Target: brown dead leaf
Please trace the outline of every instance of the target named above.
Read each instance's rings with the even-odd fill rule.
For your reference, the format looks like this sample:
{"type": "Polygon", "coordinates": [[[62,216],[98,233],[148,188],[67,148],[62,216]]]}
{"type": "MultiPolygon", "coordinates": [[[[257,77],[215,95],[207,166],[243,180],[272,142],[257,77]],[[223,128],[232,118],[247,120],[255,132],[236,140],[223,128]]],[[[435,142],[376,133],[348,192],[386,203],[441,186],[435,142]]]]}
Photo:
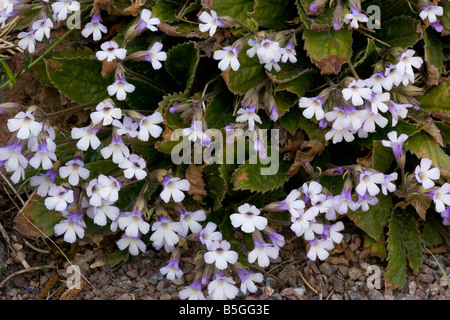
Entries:
{"type": "Polygon", "coordinates": [[[115,60],[113,60],[109,62],[106,59],[102,61],[102,68],[101,75],[104,77],[115,71],[117,66],[117,61],[115,60]]]}
{"type": "Polygon", "coordinates": [[[194,164],[190,164],[186,171],[186,178],[190,183],[190,188],[188,192],[195,200],[200,201],[201,201],[203,197],[207,195],[207,193],[205,189],[205,184],[203,180],[203,171],[201,167],[194,164]]]}
{"type": "Polygon", "coordinates": [[[443,140],[439,129],[435,124],[433,120],[429,119],[428,119],[424,122],[423,129],[424,130],[428,133],[434,138],[436,142],[438,142],[441,147],[444,147],[443,140]]]}
{"type": "Polygon", "coordinates": [[[359,165],[369,168],[372,168],[373,164],[372,157],[372,151],[370,151],[365,157],[357,158],[356,160],[359,165]]]}
{"type": "Polygon", "coordinates": [[[123,10],[125,13],[129,13],[133,16],[137,16],[140,12],[141,7],[145,4],[146,0],[131,0],[131,6],[123,10]]]}
{"type": "Polygon", "coordinates": [[[324,149],[324,145],[320,141],[314,140],[304,141],[303,142],[300,150],[297,150],[295,155],[294,162],[289,169],[285,174],[287,176],[291,176],[295,175],[304,164],[310,162],[314,159],[316,155],[320,154],[324,149]]]}
{"type": "Polygon", "coordinates": [[[349,265],[349,260],[345,258],[335,257],[329,257],[324,261],[331,264],[342,264],[349,265]]]}
{"type": "MultiPolygon", "coordinates": [[[[311,58],[311,61],[321,70],[321,74],[324,75],[329,75],[338,74],[340,71],[342,65],[348,61],[348,57],[342,58],[341,58],[335,55],[331,55],[330,57],[319,60],[321,61],[311,58]]],[[[318,31],[320,30],[315,30],[318,31]]]]}
{"type": "Polygon", "coordinates": [[[250,180],[248,179],[248,175],[247,172],[243,171],[241,172],[240,172],[235,182],[235,184],[238,184],[239,182],[244,180],[246,181],[250,180]]]}

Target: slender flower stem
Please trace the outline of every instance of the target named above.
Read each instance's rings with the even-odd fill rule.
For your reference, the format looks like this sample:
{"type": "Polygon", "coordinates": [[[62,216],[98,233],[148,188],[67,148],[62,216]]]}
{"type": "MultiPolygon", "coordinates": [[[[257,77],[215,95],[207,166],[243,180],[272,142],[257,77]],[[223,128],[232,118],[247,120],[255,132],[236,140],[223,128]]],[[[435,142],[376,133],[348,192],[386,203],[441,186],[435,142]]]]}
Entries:
{"type": "MultiPolygon", "coordinates": [[[[30,63],[27,68],[22,69],[17,76],[15,76],[16,79],[23,75],[26,71],[30,69],[46,56],[49,53],[65,38],[75,29],[70,29],[59,38],[42,54],[37,58],[30,63]]],[[[11,80],[8,80],[0,86],[0,90],[1,90],[10,84],[11,80]]]]}

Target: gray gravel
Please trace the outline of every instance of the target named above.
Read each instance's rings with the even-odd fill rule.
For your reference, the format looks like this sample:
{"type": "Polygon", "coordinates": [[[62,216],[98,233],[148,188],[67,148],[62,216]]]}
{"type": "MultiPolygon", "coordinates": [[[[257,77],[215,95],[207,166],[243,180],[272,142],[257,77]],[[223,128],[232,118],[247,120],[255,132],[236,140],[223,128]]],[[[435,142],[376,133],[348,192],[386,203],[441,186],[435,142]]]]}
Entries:
{"type": "MultiPolygon", "coordinates": [[[[406,284],[402,289],[387,291],[383,279],[386,262],[364,254],[359,235],[345,234],[347,242],[342,244],[342,251],[334,254],[329,260],[313,262],[306,259],[304,248],[298,243],[291,243],[285,246],[280,253],[282,258],[265,269],[266,277],[255,294],[247,294],[239,293],[237,299],[256,300],[450,300],[450,291],[446,280],[431,255],[426,255],[419,273],[415,275],[409,272],[406,284]],[[381,278],[379,283],[373,282],[370,277],[373,273],[367,271],[368,266],[379,267],[381,278]]],[[[106,265],[85,270],[85,276],[94,287],[87,286],[73,299],[80,300],[179,300],[179,292],[193,280],[193,259],[196,252],[195,248],[184,254],[180,266],[185,273],[182,278],[173,282],[166,280],[158,270],[169,261],[163,254],[154,252],[149,247],[147,252],[137,257],[129,257],[127,261],[112,268],[106,265]]],[[[14,276],[0,290],[0,300],[33,300],[42,290],[51,277],[56,273],[52,269],[45,272],[32,272],[14,276]]],[[[50,256],[25,248],[28,253],[27,260],[31,266],[51,264],[50,256]]],[[[448,274],[450,274],[450,253],[435,255],[448,274]]],[[[23,269],[9,257],[6,261],[9,273],[23,269]]],[[[47,299],[54,293],[58,285],[48,293],[47,299]]],[[[2,273],[0,282],[6,278],[2,273]]]]}

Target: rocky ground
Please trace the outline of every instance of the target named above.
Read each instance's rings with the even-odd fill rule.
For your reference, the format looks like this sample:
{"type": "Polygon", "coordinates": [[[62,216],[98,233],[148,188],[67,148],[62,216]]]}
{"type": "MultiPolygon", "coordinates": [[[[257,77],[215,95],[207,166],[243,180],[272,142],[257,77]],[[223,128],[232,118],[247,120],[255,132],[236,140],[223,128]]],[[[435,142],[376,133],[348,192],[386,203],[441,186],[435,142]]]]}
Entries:
{"type": "MultiPolygon", "coordinates": [[[[193,260],[197,248],[192,248],[184,254],[180,266],[184,273],[183,277],[172,282],[164,278],[158,269],[169,262],[164,252],[154,252],[150,246],[145,254],[135,257],[129,256],[127,260],[112,267],[105,261],[102,248],[97,248],[91,243],[86,243],[76,249],[78,253],[65,252],[73,255],[71,262],[79,266],[87,281],[83,281],[80,290],[68,290],[64,271],[68,266],[67,262],[51,245],[38,240],[27,239],[12,231],[10,239],[23,255],[24,259],[29,265],[32,271],[20,273],[24,265],[8,255],[4,242],[0,242],[0,265],[5,273],[0,275],[0,300],[179,300],[179,291],[192,282],[194,265],[193,260]]],[[[405,286],[400,290],[387,290],[383,280],[386,263],[375,257],[371,257],[362,245],[361,236],[356,228],[346,234],[341,245],[336,247],[332,255],[324,262],[313,262],[306,259],[304,246],[294,240],[287,243],[280,253],[280,257],[264,270],[258,270],[266,276],[264,282],[259,284],[257,293],[243,295],[241,291],[235,300],[424,300],[450,300],[450,290],[446,281],[438,266],[438,262],[450,274],[450,255],[444,247],[434,249],[436,260],[430,255],[426,255],[419,273],[415,275],[410,272],[405,286]],[[377,283],[377,267],[381,275],[377,283]]]]}

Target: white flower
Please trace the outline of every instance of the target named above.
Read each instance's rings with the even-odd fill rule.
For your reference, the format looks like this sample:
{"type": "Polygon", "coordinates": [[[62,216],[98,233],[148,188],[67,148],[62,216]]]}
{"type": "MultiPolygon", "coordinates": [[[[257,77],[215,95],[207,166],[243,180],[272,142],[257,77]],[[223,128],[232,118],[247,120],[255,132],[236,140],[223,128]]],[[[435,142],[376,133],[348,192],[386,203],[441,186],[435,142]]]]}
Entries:
{"type": "Polygon", "coordinates": [[[434,189],[432,195],[432,199],[434,202],[436,211],[439,213],[445,211],[445,205],[449,206],[450,204],[450,184],[448,183],[444,183],[441,187],[435,190],[434,189]]]}
{"type": "Polygon", "coordinates": [[[396,131],[392,131],[390,132],[389,132],[387,136],[388,136],[389,140],[382,140],[382,145],[386,147],[390,147],[393,151],[394,155],[396,158],[400,158],[402,156],[403,150],[403,144],[406,140],[408,137],[407,135],[402,133],[397,138],[397,133],[396,131]]]}
{"type": "Polygon", "coordinates": [[[345,100],[350,100],[351,98],[352,103],[354,106],[358,106],[363,105],[364,101],[363,98],[368,100],[370,99],[372,94],[372,90],[371,89],[366,87],[366,83],[362,80],[353,80],[348,86],[348,87],[343,89],[342,92],[343,96],[345,100]]]}
{"type": "Polygon", "coordinates": [[[302,186],[302,190],[304,194],[306,197],[305,201],[307,201],[313,197],[315,195],[317,195],[321,193],[323,187],[322,186],[322,185],[315,181],[311,181],[308,186],[308,183],[304,183],[302,186]]]}
{"type": "Polygon", "coordinates": [[[385,79],[393,84],[397,86],[401,84],[403,82],[408,83],[408,78],[404,77],[404,73],[402,73],[397,69],[396,65],[391,64],[390,66],[385,69],[385,79]]]}
{"type": "Polygon", "coordinates": [[[139,233],[146,234],[150,229],[150,224],[143,220],[141,212],[133,212],[132,214],[124,216],[119,216],[118,221],[119,227],[123,230],[125,230],[125,234],[130,237],[138,237],[139,233]]]}
{"type": "Polygon", "coordinates": [[[387,195],[388,191],[390,192],[394,192],[396,189],[396,185],[391,182],[397,180],[398,176],[398,172],[394,172],[388,175],[385,175],[385,177],[384,181],[381,185],[382,189],[382,193],[385,195],[387,195]]]}
{"type": "Polygon", "coordinates": [[[251,263],[257,262],[259,266],[263,268],[269,266],[270,262],[270,258],[272,259],[276,259],[279,253],[279,249],[268,243],[265,243],[262,239],[258,237],[254,237],[255,248],[248,254],[248,261],[251,263]]]}
{"type": "Polygon", "coordinates": [[[264,276],[260,273],[252,273],[242,269],[238,269],[238,275],[241,281],[240,290],[245,294],[248,292],[252,293],[256,292],[258,288],[256,286],[254,282],[261,282],[264,280],[264,276]]]}
{"type": "Polygon", "coordinates": [[[345,15],[344,18],[344,22],[347,24],[351,23],[350,24],[350,26],[355,29],[356,29],[359,27],[358,22],[368,22],[368,17],[364,14],[357,10],[355,7],[351,6],[351,13],[345,15]]]}
{"type": "Polygon", "coordinates": [[[119,197],[119,193],[121,186],[120,181],[115,178],[111,176],[107,177],[106,175],[100,174],[97,179],[98,181],[98,193],[102,199],[108,201],[112,202],[116,202],[117,201],[119,197]]]}
{"type": "Polygon", "coordinates": [[[102,37],[102,33],[107,33],[107,28],[103,25],[100,22],[100,14],[94,14],[92,17],[91,22],[87,23],[81,33],[85,38],[88,38],[92,33],[93,37],[93,40],[96,41],[100,40],[102,37]]]}
{"type": "Polygon", "coordinates": [[[74,194],[73,190],[70,190],[62,186],[57,186],[55,185],[50,188],[48,193],[48,197],[46,198],[44,203],[47,209],[50,210],[62,211],[66,209],[68,205],[74,201],[74,194]]]}
{"type": "Polygon", "coordinates": [[[101,51],[96,52],[96,56],[98,60],[102,61],[106,59],[106,61],[110,62],[116,59],[120,59],[121,60],[125,59],[127,51],[125,48],[119,48],[118,44],[114,41],[108,41],[103,43],[100,47],[101,51]]]}
{"type": "Polygon", "coordinates": [[[197,233],[201,232],[202,228],[202,225],[197,221],[202,221],[206,220],[206,215],[204,211],[205,210],[198,210],[193,212],[187,211],[182,211],[179,222],[183,228],[183,232],[179,234],[185,237],[190,229],[192,233],[197,233]]]}
{"type": "Polygon", "coordinates": [[[432,6],[426,5],[428,6],[422,6],[422,10],[419,15],[422,20],[424,20],[428,18],[429,23],[433,23],[437,21],[437,16],[442,16],[443,14],[443,8],[440,6],[432,6]]]}
{"type": "Polygon", "coordinates": [[[205,300],[205,298],[202,291],[201,285],[201,281],[197,279],[198,280],[194,280],[192,284],[186,287],[182,290],[179,293],[179,298],[183,300],[187,299],[192,300],[205,300]]]}
{"type": "Polygon", "coordinates": [[[281,206],[278,208],[284,210],[288,210],[291,214],[302,213],[303,213],[303,209],[305,208],[305,202],[299,198],[301,194],[300,190],[294,189],[293,189],[286,198],[282,202],[281,206]]]}
{"type": "Polygon", "coordinates": [[[117,244],[117,245],[120,250],[124,250],[128,248],[131,255],[136,256],[138,255],[140,251],[144,253],[146,250],[146,246],[144,242],[138,237],[130,237],[125,235],[115,243],[117,244]]]}
{"type": "Polygon", "coordinates": [[[162,51],[163,45],[159,42],[155,42],[152,47],[152,48],[147,51],[146,51],[145,55],[142,60],[146,61],[151,62],[153,68],[156,70],[161,69],[162,65],[160,61],[164,61],[168,58],[166,52],[162,51]]]}
{"type": "Polygon", "coordinates": [[[118,164],[120,164],[122,161],[130,156],[130,153],[128,148],[123,142],[122,137],[117,135],[113,134],[111,143],[107,146],[101,149],[100,152],[104,159],[108,159],[112,154],[112,159],[113,163],[118,164]]]}
{"type": "Polygon", "coordinates": [[[112,125],[118,128],[116,132],[117,132],[118,135],[128,135],[129,137],[134,138],[138,136],[138,132],[137,130],[139,126],[139,124],[133,121],[134,120],[130,117],[124,117],[123,119],[123,123],[117,120],[112,120],[112,125]]]}
{"type": "Polygon", "coordinates": [[[326,239],[322,239],[318,240],[317,238],[311,241],[310,242],[310,248],[307,254],[307,256],[310,260],[315,261],[317,257],[321,260],[325,260],[329,255],[329,251],[333,249],[334,247],[333,241],[330,238],[326,239]]]}
{"type": "Polygon", "coordinates": [[[32,158],[29,161],[30,166],[31,166],[36,169],[42,164],[42,168],[45,170],[49,169],[53,166],[52,160],[56,162],[57,158],[54,152],[48,150],[47,143],[45,139],[39,138],[38,148],[36,152],[32,158]]]}
{"type": "Polygon", "coordinates": [[[240,64],[238,60],[238,54],[239,52],[235,47],[227,46],[220,50],[216,50],[214,53],[213,58],[216,60],[220,60],[218,66],[220,70],[225,71],[231,65],[232,70],[236,71],[240,68],[240,64]]]}
{"type": "Polygon", "coordinates": [[[83,220],[78,214],[74,213],[69,215],[68,219],[62,221],[54,226],[54,230],[56,235],[60,236],[60,235],[64,234],[64,240],[69,243],[73,243],[76,241],[77,237],[82,238],[84,237],[84,229],[86,226],[83,220]]]}
{"type": "Polygon", "coordinates": [[[215,241],[210,244],[208,249],[209,251],[204,254],[204,261],[208,264],[215,264],[215,267],[220,270],[224,270],[228,267],[228,263],[233,264],[237,262],[238,256],[237,252],[230,250],[231,244],[225,240],[215,241]]]}
{"type": "Polygon", "coordinates": [[[31,177],[30,181],[30,185],[34,187],[38,187],[36,191],[36,192],[39,196],[43,197],[47,196],[48,192],[51,187],[55,185],[54,183],[57,173],[57,172],[51,169],[45,174],[39,174],[41,175],[31,177]]]}
{"type": "Polygon", "coordinates": [[[86,214],[91,218],[92,218],[94,223],[101,226],[105,226],[107,222],[107,218],[112,219],[110,220],[114,221],[119,217],[120,211],[118,207],[112,206],[112,202],[105,201],[103,204],[97,207],[91,206],[86,210],[86,214]]]}
{"type": "Polygon", "coordinates": [[[132,84],[127,82],[123,74],[122,75],[118,74],[115,78],[115,82],[107,87],[108,95],[112,96],[116,95],[116,98],[121,101],[126,99],[126,97],[127,93],[131,93],[135,91],[135,86],[132,84]]]}
{"type": "Polygon", "coordinates": [[[216,272],[215,280],[211,281],[208,285],[208,293],[210,297],[214,300],[219,300],[234,299],[240,290],[234,286],[235,283],[231,277],[227,277],[220,274],[216,272]]]}
{"type": "Polygon", "coordinates": [[[209,35],[212,37],[215,33],[218,26],[222,26],[224,25],[221,21],[219,18],[218,20],[217,13],[213,10],[210,11],[211,15],[205,11],[199,16],[199,19],[202,23],[199,24],[199,30],[202,32],[207,32],[209,29],[209,35]]]}
{"type": "Polygon", "coordinates": [[[306,240],[312,240],[314,237],[314,233],[321,234],[323,231],[323,225],[319,223],[316,223],[315,217],[319,214],[319,209],[315,207],[311,207],[302,214],[296,213],[291,215],[291,221],[292,223],[290,229],[299,237],[303,235],[306,240]]]}
{"type": "Polygon", "coordinates": [[[295,48],[293,42],[289,42],[286,46],[285,48],[281,48],[280,51],[281,55],[282,54],[281,60],[284,64],[288,60],[292,63],[296,63],[297,61],[295,48]]]}
{"type": "Polygon", "coordinates": [[[181,179],[176,177],[172,178],[168,177],[169,176],[164,176],[162,183],[164,187],[163,191],[161,192],[160,196],[165,203],[169,202],[171,198],[176,202],[180,202],[184,199],[185,195],[182,191],[188,191],[190,188],[190,182],[186,179],[181,179]]]}
{"type": "Polygon", "coordinates": [[[90,115],[91,120],[94,125],[100,123],[101,121],[103,126],[109,125],[112,123],[113,119],[120,119],[122,116],[122,112],[120,108],[115,107],[110,99],[106,99],[98,104],[96,107],[96,111],[92,112],[90,115]]]}
{"type": "Polygon", "coordinates": [[[378,114],[378,111],[384,112],[388,111],[388,106],[384,103],[389,101],[390,99],[390,95],[387,91],[386,93],[377,94],[373,94],[371,100],[370,98],[371,109],[374,114],[378,114]]]}
{"type": "Polygon", "coordinates": [[[162,131],[162,128],[156,124],[162,123],[164,120],[160,112],[156,111],[152,115],[142,118],[139,123],[139,128],[138,139],[142,140],[143,141],[148,141],[149,139],[149,135],[150,135],[155,138],[159,137],[162,131]]]}
{"type": "Polygon", "coordinates": [[[48,150],[52,152],[56,151],[56,145],[54,141],[55,137],[56,137],[54,129],[44,124],[42,130],[38,136],[31,134],[30,135],[28,139],[28,143],[27,145],[28,149],[34,152],[38,151],[39,145],[38,137],[41,139],[45,140],[46,145],[48,150]]]}
{"type": "Polygon", "coordinates": [[[252,105],[247,108],[240,108],[236,113],[241,115],[236,118],[236,122],[244,122],[248,121],[248,124],[249,130],[254,130],[255,122],[262,123],[262,122],[259,116],[257,115],[256,110],[256,105],[252,105]]]}
{"type": "Polygon", "coordinates": [[[381,94],[383,91],[383,87],[386,91],[390,91],[392,88],[393,83],[392,78],[386,78],[383,73],[384,72],[375,72],[369,79],[365,79],[364,82],[365,82],[367,87],[372,89],[373,93],[377,94],[381,94]]]}
{"type": "Polygon", "coordinates": [[[376,125],[377,125],[382,128],[383,128],[388,124],[388,120],[380,114],[376,114],[372,112],[368,112],[364,114],[368,115],[367,116],[364,120],[362,128],[363,131],[368,132],[376,132],[376,125]]]}
{"type": "Polygon", "coordinates": [[[338,222],[330,226],[327,226],[328,231],[329,235],[329,239],[330,239],[335,243],[340,244],[343,238],[342,232],[341,234],[340,231],[344,230],[344,224],[341,222],[343,221],[338,221],[338,222]]]}
{"type": "Polygon", "coordinates": [[[222,240],[222,233],[218,231],[215,231],[217,227],[217,225],[216,224],[212,222],[208,222],[206,226],[198,233],[196,238],[203,244],[208,248],[213,241],[218,241],[222,240]]]}
{"type": "Polygon", "coordinates": [[[35,118],[32,113],[28,111],[26,112],[20,111],[13,119],[8,119],[7,126],[10,132],[14,132],[17,131],[17,138],[22,139],[28,139],[30,136],[30,134],[37,136],[42,129],[43,125],[35,120],[35,118]]]}
{"type": "Polygon", "coordinates": [[[156,26],[155,28],[156,25],[160,24],[160,20],[157,18],[151,18],[152,14],[152,12],[151,11],[147,9],[144,9],[141,11],[139,24],[143,24],[143,28],[139,26],[139,31],[140,31],[144,28],[146,28],[154,32],[158,30],[156,26]]]}
{"type": "Polygon", "coordinates": [[[328,132],[326,133],[325,138],[327,140],[334,139],[331,141],[335,144],[340,142],[344,139],[346,142],[350,142],[354,140],[354,136],[351,131],[350,131],[346,128],[337,129],[333,128],[328,132]]]}
{"type": "Polygon", "coordinates": [[[440,177],[440,171],[437,167],[430,169],[432,164],[432,160],[427,158],[422,158],[420,164],[420,165],[415,168],[415,177],[418,182],[421,183],[424,189],[428,189],[432,188],[435,184],[433,180],[438,180],[440,177]]]}
{"type": "Polygon", "coordinates": [[[368,171],[364,171],[360,173],[359,178],[359,183],[356,187],[356,191],[359,195],[364,196],[367,192],[370,196],[374,196],[378,194],[380,191],[379,187],[375,184],[382,184],[384,181],[384,175],[381,173],[373,173],[368,171]]]}
{"type": "Polygon", "coordinates": [[[19,167],[26,168],[28,164],[27,158],[21,153],[24,146],[24,141],[15,141],[3,147],[0,148],[0,163],[4,161],[4,166],[7,172],[11,172],[16,171],[19,167]]]}
{"type": "Polygon", "coordinates": [[[127,158],[129,159],[125,158],[117,165],[122,169],[124,169],[124,176],[128,179],[132,179],[134,175],[138,180],[142,180],[143,179],[147,176],[147,172],[145,171],[146,165],[145,160],[137,155],[136,154],[132,154],[127,158]]]}
{"type": "Polygon", "coordinates": [[[81,177],[85,180],[89,178],[90,173],[88,169],[84,168],[84,164],[80,157],[76,157],[72,160],[68,161],[65,165],[65,166],[60,167],[59,172],[61,178],[65,178],[69,177],[68,181],[70,185],[74,186],[78,185],[80,176],[81,177]]]}
{"type": "Polygon", "coordinates": [[[267,223],[267,218],[259,216],[260,212],[254,205],[251,206],[247,203],[246,203],[238,207],[239,213],[235,213],[230,216],[231,222],[233,227],[237,228],[241,227],[242,231],[248,233],[252,233],[255,229],[262,230],[266,227],[267,223]]]}
{"type": "Polygon", "coordinates": [[[76,145],[78,149],[85,151],[91,146],[94,150],[98,148],[99,147],[101,143],[97,136],[96,135],[98,131],[98,128],[94,128],[90,126],[89,127],[77,128],[72,128],[71,135],[72,139],[79,139],[79,140],[76,145]]]}
{"type": "Polygon", "coordinates": [[[266,63],[264,64],[271,63],[273,60],[276,64],[281,59],[281,55],[280,44],[279,42],[270,40],[271,39],[264,38],[260,43],[258,48],[256,51],[256,53],[260,61],[260,63],[266,63]]]}
{"type": "Polygon", "coordinates": [[[160,268],[159,270],[162,275],[166,275],[167,279],[172,281],[176,278],[181,278],[183,275],[183,271],[180,270],[178,265],[180,260],[171,258],[169,262],[166,266],[160,268]]]}
{"type": "Polygon", "coordinates": [[[305,118],[310,119],[314,117],[315,116],[318,121],[322,120],[325,116],[324,112],[322,108],[323,103],[323,99],[315,97],[313,98],[301,97],[299,102],[299,106],[300,108],[304,108],[303,113],[302,113],[305,118]]]}
{"type": "Polygon", "coordinates": [[[68,0],[59,0],[56,2],[51,4],[51,7],[54,14],[52,18],[56,21],[61,21],[66,20],[68,14],[72,12],[79,11],[80,9],[80,3],[76,1],[68,0]]]}
{"type": "Polygon", "coordinates": [[[158,250],[164,246],[166,252],[170,252],[174,250],[175,246],[179,240],[178,232],[182,231],[182,226],[177,222],[173,222],[166,217],[161,215],[158,217],[158,221],[152,224],[151,230],[154,231],[150,238],[152,242],[153,247],[158,250]]]}
{"type": "Polygon", "coordinates": [[[46,16],[41,19],[36,21],[32,23],[32,29],[35,30],[34,36],[35,40],[40,41],[44,40],[43,39],[45,34],[46,38],[50,38],[50,30],[53,26],[53,22],[48,18],[46,16]]]}
{"type": "MultiPolygon", "coordinates": [[[[420,57],[414,57],[415,51],[411,49],[410,49],[402,53],[396,66],[396,70],[401,74],[404,75],[404,79],[408,79],[411,83],[414,83],[414,72],[412,68],[413,66],[417,69],[419,69],[423,63],[423,59],[420,57]]],[[[408,84],[404,82],[403,84],[405,85],[408,84]]]]}

